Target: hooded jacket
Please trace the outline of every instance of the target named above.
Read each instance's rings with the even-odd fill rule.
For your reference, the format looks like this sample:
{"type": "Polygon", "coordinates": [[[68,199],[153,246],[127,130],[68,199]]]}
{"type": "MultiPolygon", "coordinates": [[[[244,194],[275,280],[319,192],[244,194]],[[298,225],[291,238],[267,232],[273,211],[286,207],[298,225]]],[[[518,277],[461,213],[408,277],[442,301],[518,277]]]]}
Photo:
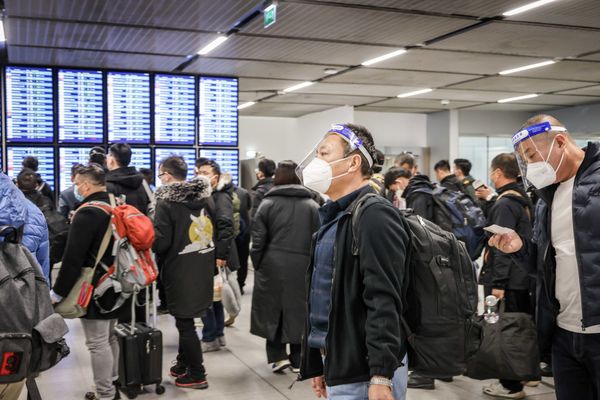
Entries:
{"type": "MultiPolygon", "coordinates": [[[[524,240],[531,240],[533,233],[532,222],[533,206],[529,197],[525,192],[522,184],[516,182],[505,185],[497,190],[499,196],[491,208],[486,222],[487,226],[494,224],[515,230],[524,240]]],[[[486,244],[483,267],[478,281],[483,286],[497,289],[520,290],[528,290],[530,286],[529,274],[534,274],[528,263],[509,254],[502,253],[501,251],[486,244]]]]}
{"type": "Polygon", "coordinates": [[[434,201],[430,192],[436,187],[431,182],[428,176],[424,175],[416,175],[410,179],[409,183],[402,195],[406,200],[407,208],[413,209],[414,213],[430,221],[434,221],[434,201]]]}
{"type": "Polygon", "coordinates": [[[259,181],[256,184],[251,190],[252,200],[252,205],[251,216],[253,217],[256,213],[260,204],[268,191],[272,189],[274,185],[274,180],[271,176],[270,178],[266,178],[259,181]]]}
{"type": "Polygon", "coordinates": [[[188,182],[179,182],[159,187],[155,194],[157,200],[154,223],[156,237],[153,247],[159,263],[162,282],[165,290],[169,312],[174,316],[180,318],[197,318],[212,304],[213,292],[213,280],[215,261],[215,231],[214,204],[211,198],[211,190],[208,178],[198,177],[188,182]]]}
{"type": "Polygon", "coordinates": [[[460,180],[453,174],[451,174],[446,177],[440,181],[440,185],[451,191],[460,192],[464,193],[468,195],[468,194],[464,186],[460,180]]]}
{"type": "Polygon", "coordinates": [[[106,181],[107,191],[115,195],[116,197],[124,195],[126,203],[133,206],[146,215],[150,200],[142,184],[143,179],[143,175],[137,171],[135,167],[124,167],[109,171],[106,174],[106,181]]]}
{"type": "Polygon", "coordinates": [[[47,225],[44,216],[38,207],[25,198],[23,194],[4,173],[0,173],[0,225],[11,225],[18,228],[23,226],[23,231],[22,244],[33,254],[40,265],[45,276],[48,278],[50,269],[49,260],[49,241],[47,225]]]}
{"type": "Polygon", "coordinates": [[[255,281],[252,300],[251,333],[272,341],[276,338],[277,329],[281,326],[281,342],[299,344],[306,316],[306,289],[302,283],[308,269],[312,234],[319,228],[318,204],[312,199],[312,192],[300,185],[277,185],[267,193],[254,218],[251,255],[255,272],[255,281]]]}
{"type": "Polygon", "coordinates": [[[217,186],[212,193],[212,197],[215,206],[216,246],[216,258],[219,259],[227,260],[227,267],[233,271],[239,269],[239,260],[236,246],[234,244],[235,235],[234,232],[233,209],[233,197],[234,187],[230,174],[222,174],[217,186]]]}

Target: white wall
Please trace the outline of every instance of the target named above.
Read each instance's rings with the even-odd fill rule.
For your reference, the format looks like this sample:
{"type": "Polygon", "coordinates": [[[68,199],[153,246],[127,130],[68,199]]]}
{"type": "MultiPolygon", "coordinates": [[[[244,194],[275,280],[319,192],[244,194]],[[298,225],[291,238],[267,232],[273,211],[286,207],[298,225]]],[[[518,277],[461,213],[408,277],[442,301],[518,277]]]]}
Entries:
{"type": "MultiPolygon", "coordinates": [[[[453,110],[432,113],[427,115],[427,140],[430,150],[430,156],[429,173],[433,175],[433,165],[437,162],[443,159],[452,160],[458,157],[458,148],[459,128],[458,111],[453,110]]],[[[422,171],[427,173],[427,169],[422,171]]]]}
{"type": "Polygon", "coordinates": [[[390,147],[427,147],[426,122],[427,117],[426,114],[392,113],[374,112],[354,111],[354,122],[361,125],[365,126],[373,135],[375,143],[377,148],[390,147]]]}
{"type": "Polygon", "coordinates": [[[266,157],[278,161],[291,158],[290,149],[290,143],[294,140],[297,118],[255,117],[257,116],[240,116],[239,121],[239,127],[240,133],[239,137],[240,159],[246,159],[251,158],[246,156],[247,151],[255,151],[259,152],[266,157]]]}
{"type": "Polygon", "coordinates": [[[580,106],[548,111],[546,114],[552,115],[562,122],[575,137],[579,137],[600,136],[600,104],[588,105],[580,106]]]}
{"type": "Polygon", "coordinates": [[[536,114],[528,112],[492,111],[476,110],[461,110],[458,115],[459,131],[459,135],[494,136],[498,136],[511,137],[522,125],[527,119],[536,114]]]}

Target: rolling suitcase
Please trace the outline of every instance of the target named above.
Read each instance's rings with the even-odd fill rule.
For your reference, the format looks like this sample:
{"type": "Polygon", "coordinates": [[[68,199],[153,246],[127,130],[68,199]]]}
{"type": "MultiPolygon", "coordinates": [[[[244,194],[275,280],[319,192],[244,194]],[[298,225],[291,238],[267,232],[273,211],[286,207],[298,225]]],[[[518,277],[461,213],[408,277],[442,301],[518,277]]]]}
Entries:
{"type": "Polygon", "coordinates": [[[145,385],[155,385],[155,392],[162,395],[166,389],[161,385],[162,379],[162,332],[156,328],[157,324],[156,303],[156,284],[152,283],[152,297],[148,296],[148,288],[146,288],[146,321],[153,321],[152,327],[145,323],[135,322],[135,316],[136,294],[132,299],[132,322],[120,324],[114,329],[118,338],[120,350],[119,358],[119,376],[118,385],[120,390],[124,392],[129,399],[134,399],[142,392],[145,385]],[[152,312],[149,311],[152,306],[152,312]]]}

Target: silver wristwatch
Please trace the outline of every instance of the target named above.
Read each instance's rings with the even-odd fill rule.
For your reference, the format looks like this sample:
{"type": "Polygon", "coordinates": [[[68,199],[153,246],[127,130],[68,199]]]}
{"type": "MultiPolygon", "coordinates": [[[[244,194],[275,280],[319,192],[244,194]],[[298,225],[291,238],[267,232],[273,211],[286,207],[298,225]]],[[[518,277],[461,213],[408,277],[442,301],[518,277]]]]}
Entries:
{"type": "Polygon", "coordinates": [[[372,385],[383,385],[391,388],[393,386],[392,381],[392,380],[386,378],[376,377],[372,377],[369,384],[372,385]]]}

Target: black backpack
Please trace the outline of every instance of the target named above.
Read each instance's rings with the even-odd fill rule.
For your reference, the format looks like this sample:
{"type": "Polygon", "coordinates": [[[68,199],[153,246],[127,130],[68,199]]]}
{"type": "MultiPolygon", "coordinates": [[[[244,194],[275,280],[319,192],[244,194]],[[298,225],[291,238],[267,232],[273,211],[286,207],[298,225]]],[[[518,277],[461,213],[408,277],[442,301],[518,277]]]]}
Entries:
{"type": "MultiPolygon", "coordinates": [[[[459,241],[453,234],[414,214],[410,210],[400,211],[406,220],[411,231],[412,247],[405,281],[404,296],[405,311],[402,321],[409,344],[409,367],[423,376],[435,378],[444,378],[463,374],[466,369],[467,361],[479,348],[481,328],[476,318],[478,295],[475,268],[463,242],[459,241]]],[[[358,222],[364,209],[372,204],[386,200],[374,194],[369,194],[358,200],[352,211],[352,225],[353,237],[358,237],[358,222]]],[[[358,246],[353,244],[354,255],[358,255],[358,246]]]]}
{"type": "Polygon", "coordinates": [[[64,253],[68,236],[69,228],[68,222],[63,215],[53,208],[49,207],[43,207],[41,210],[47,223],[49,236],[50,250],[50,258],[51,266],[56,263],[60,262],[64,253]]]}
{"type": "Polygon", "coordinates": [[[4,241],[0,244],[0,384],[17,382],[28,378],[28,388],[32,389],[33,376],[52,367],[69,354],[69,349],[64,339],[68,329],[62,317],[54,312],[49,293],[50,289],[38,263],[31,253],[19,243],[19,231],[13,226],[1,226],[0,237],[4,237],[4,241]]]}

